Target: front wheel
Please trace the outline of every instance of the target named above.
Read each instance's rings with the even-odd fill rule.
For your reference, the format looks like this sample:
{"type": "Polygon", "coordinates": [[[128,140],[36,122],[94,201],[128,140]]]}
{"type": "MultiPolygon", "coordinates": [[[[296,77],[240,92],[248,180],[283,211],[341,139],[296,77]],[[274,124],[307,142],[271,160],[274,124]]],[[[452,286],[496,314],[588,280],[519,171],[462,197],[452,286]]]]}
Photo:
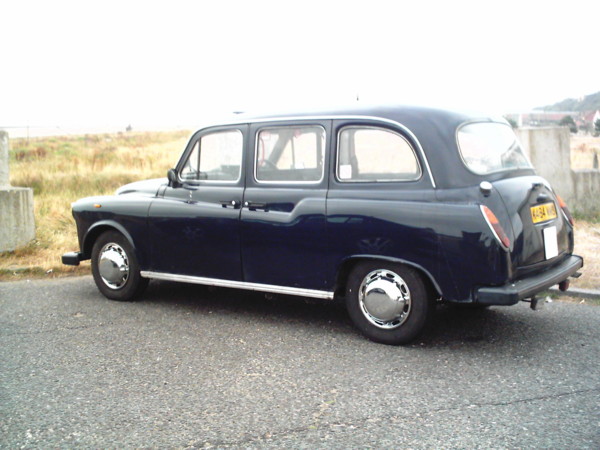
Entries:
{"type": "Polygon", "coordinates": [[[346,306],[351,319],[364,335],[376,342],[393,345],[405,344],[414,339],[425,327],[434,308],[434,303],[419,273],[412,268],[404,265],[377,261],[366,261],[356,265],[349,276],[346,295],[346,306]]]}
{"type": "Polygon", "coordinates": [[[114,231],[107,231],[100,235],[94,244],[91,257],[92,272],[96,285],[103,295],[112,300],[125,301],[133,300],[141,294],[148,284],[148,280],[141,277],[138,262],[132,246],[129,242],[121,233],[114,231]]]}

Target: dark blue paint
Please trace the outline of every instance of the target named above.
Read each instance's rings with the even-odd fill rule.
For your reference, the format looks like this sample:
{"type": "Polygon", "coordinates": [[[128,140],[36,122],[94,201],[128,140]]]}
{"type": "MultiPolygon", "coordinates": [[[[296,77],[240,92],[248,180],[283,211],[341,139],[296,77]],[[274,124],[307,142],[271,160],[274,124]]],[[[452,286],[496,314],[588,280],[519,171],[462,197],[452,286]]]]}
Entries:
{"type": "Polygon", "coordinates": [[[155,198],[150,208],[148,218],[148,232],[146,241],[152,256],[147,268],[153,271],[233,280],[242,281],[242,270],[240,258],[240,224],[239,220],[240,210],[232,207],[223,207],[221,201],[234,201],[241,205],[243,188],[235,186],[219,187],[203,186],[192,193],[184,188],[167,188],[163,197],[155,198]]]}
{"type": "Polygon", "coordinates": [[[297,287],[320,290],[327,290],[329,264],[325,256],[330,251],[326,236],[326,189],[308,189],[301,187],[296,189],[284,188],[263,189],[259,188],[247,188],[245,195],[245,201],[261,203],[265,204],[265,209],[253,211],[244,207],[241,214],[242,228],[242,258],[244,270],[244,280],[249,282],[297,287]]]}
{"type": "MultiPolygon", "coordinates": [[[[271,120],[247,125],[243,116],[236,117],[244,137],[243,174],[237,183],[222,185],[203,183],[192,193],[180,185],[167,186],[165,179],[134,183],[118,190],[125,195],[84,199],[74,203],[73,213],[76,220],[83,258],[89,258],[96,231],[112,226],[130,236],[143,270],[337,292],[340,268],[350,259],[358,257],[406,262],[419,269],[448,301],[474,301],[480,288],[489,287],[494,294],[487,297],[489,302],[502,296],[506,286],[525,277],[539,277],[547,270],[562,273],[557,268],[568,260],[573,250],[573,229],[562,216],[555,196],[531,170],[496,173],[483,177],[470,172],[461,161],[456,145],[456,130],[463,122],[493,120],[486,117],[423,108],[399,107],[348,110],[334,113],[340,115],[377,116],[402,123],[400,128],[377,119],[326,117],[322,120],[307,119],[304,125],[320,125],[327,133],[323,180],[314,184],[281,185],[256,183],[253,176],[254,136],[261,127],[300,122],[284,116],[281,123],[271,120]],[[419,180],[401,183],[340,183],[334,177],[336,137],[341,128],[353,124],[390,128],[403,135],[416,147],[420,144],[426,153],[436,185],[435,189],[421,153],[416,153],[424,174],[419,180]],[[544,260],[542,229],[550,224],[531,224],[530,207],[548,201],[556,202],[558,217],[551,223],[557,227],[559,256],[549,261],[544,260]],[[502,249],[481,214],[480,205],[486,205],[495,213],[511,241],[510,252],[502,249]],[[480,181],[490,181],[494,187],[488,195],[479,190],[480,181]]],[[[176,168],[180,169],[195,140],[209,129],[204,129],[193,135],[176,168]]]]}

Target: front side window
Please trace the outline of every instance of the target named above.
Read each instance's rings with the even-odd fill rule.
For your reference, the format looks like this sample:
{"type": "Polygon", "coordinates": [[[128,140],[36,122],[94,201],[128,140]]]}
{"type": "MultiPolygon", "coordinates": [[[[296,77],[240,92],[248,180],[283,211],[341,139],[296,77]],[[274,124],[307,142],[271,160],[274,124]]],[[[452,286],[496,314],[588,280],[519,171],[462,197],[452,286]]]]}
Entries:
{"type": "Polygon", "coordinates": [[[523,169],[530,169],[531,165],[524,153],[511,127],[507,124],[490,122],[483,122],[479,123],[470,123],[461,127],[456,135],[461,156],[467,167],[474,173],[483,175],[506,170],[523,169]]]}
{"type": "Polygon", "coordinates": [[[260,130],[257,136],[257,142],[255,160],[255,177],[258,182],[294,183],[312,183],[319,182],[323,176],[323,169],[325,142],[325,130],[319,126],[297,126],[290,127],[267,128],[260,130]]]}
{"type": "Polygon", "coordinates": [[[382,128],[358,127],[346,127],[339,133],[337,167],[337,179],[343,182],[388,182],[417,180],[421,175],[421,170],[413,148],[405,138],[394,132],[382,128]]]}
{"type": "Polygon", "coordinates": [[[206,134],[195,142],[194,147],[181,172],[181,178],[184,180],[191,180],[223,182],[236,182],[240,179],[243,148],[243,134],[238,130],[229,130],[206,134]]]}

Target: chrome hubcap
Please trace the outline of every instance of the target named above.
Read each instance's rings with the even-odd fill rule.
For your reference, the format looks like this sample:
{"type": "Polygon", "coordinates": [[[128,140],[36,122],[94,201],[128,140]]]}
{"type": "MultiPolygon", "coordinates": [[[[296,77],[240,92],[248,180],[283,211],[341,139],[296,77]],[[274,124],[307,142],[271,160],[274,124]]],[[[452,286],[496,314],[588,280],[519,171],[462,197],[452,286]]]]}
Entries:
{"type": "Polygon", "coordinates": [[[400,276],[393,272],[388,270],[379,269],[369,273],[363,280],[360,286],[358,295],[360,307],[363,314],[373,325],[383,329],[393,329],[399,327],[407,318],[410,312],[411,304],[410,290],[405,282],[400,276]]]}
{"type": "Polygon", "coordinates": [[[123,287],[126,283],[129,277],[129,263],[127,255],[122,247],[115,243],[107,243],[101,250],[99,254],[99,260],[98,265],[99,273],[103,281],[109,288],[117,290],[123,287]]]}

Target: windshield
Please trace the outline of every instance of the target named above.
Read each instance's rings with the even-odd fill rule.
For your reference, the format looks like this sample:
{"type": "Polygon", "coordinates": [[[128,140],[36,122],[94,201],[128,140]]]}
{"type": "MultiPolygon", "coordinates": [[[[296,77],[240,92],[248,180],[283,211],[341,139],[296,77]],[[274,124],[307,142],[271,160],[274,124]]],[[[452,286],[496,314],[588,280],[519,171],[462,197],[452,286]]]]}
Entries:
{"type": "Polygon", "coordinates": [[[478,174],[487,174],[504,170],[527,169],[532,167],[524,153],[511,127],[507,124],[483,122],[481,123],[472,123],[462,126],[459,130],[457,136],[459,150],[466,165],[470,170],[478,174]]]}

